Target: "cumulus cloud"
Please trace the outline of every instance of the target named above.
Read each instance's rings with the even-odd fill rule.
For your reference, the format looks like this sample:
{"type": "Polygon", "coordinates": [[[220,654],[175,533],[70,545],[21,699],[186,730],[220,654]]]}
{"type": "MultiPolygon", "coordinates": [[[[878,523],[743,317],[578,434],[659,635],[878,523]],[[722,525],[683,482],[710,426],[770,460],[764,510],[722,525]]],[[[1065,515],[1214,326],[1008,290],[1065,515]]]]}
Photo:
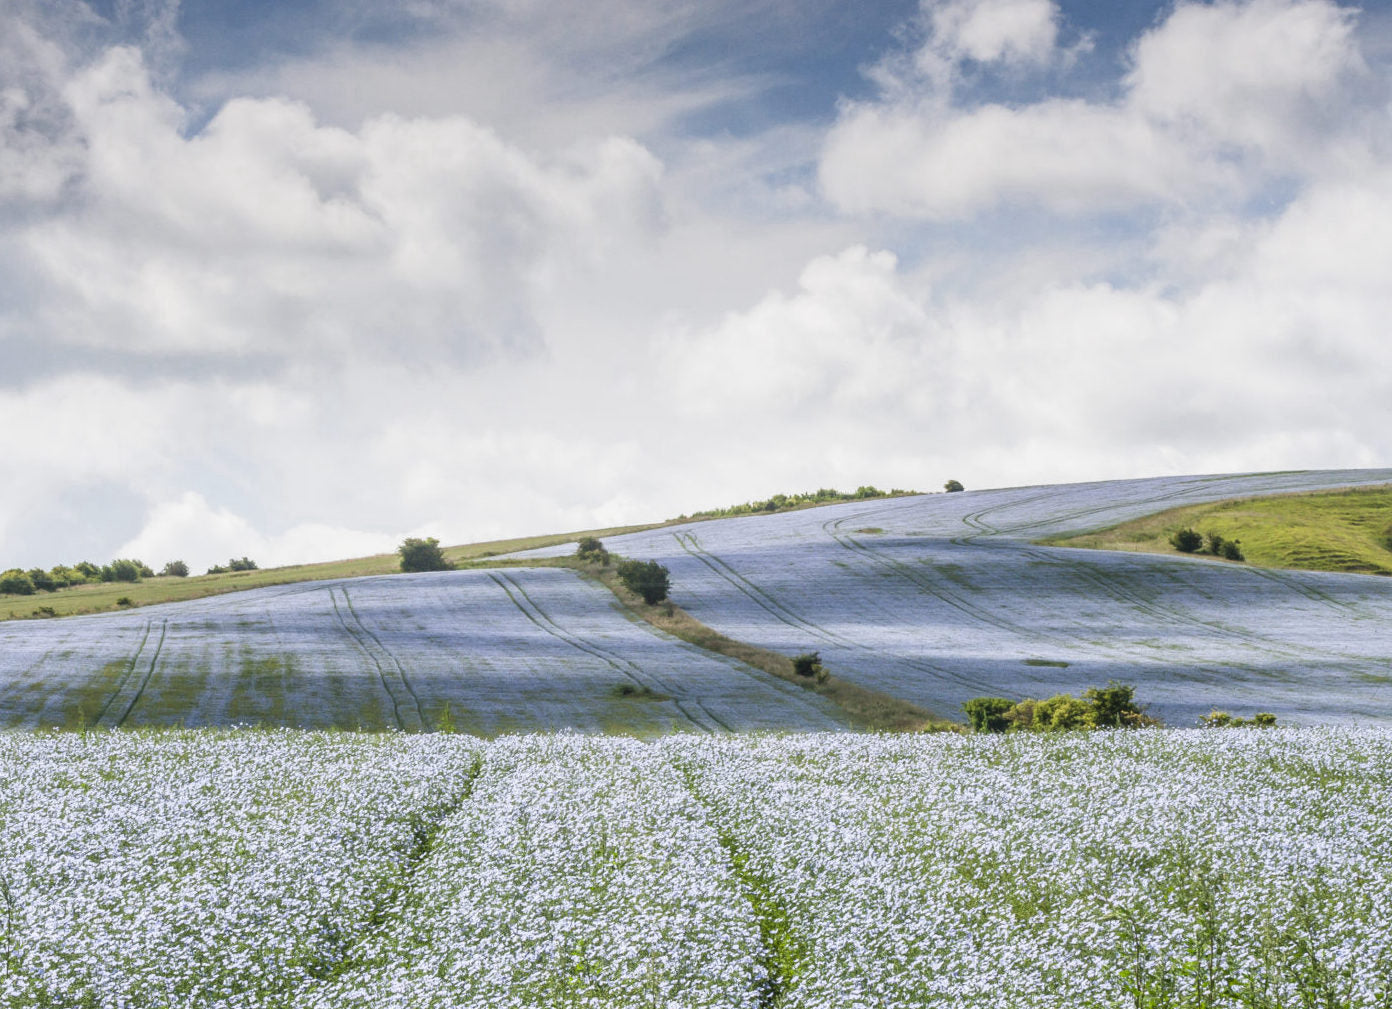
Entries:
{"type": "Polygon", "coordinates": [[[225,508],[216,508],[195,492],[188,492],[154,506],[139,533],[116,549],[116,556],[139,558],[157,568],[169,560],[184,559],[196,573],[234,557],[249,556],[263,568],[316,561],[329,557],[365,556],[394,551],[401,540],[388,535],[370,533],[319,523],[299,524],[277,535],[265,535],[242,517],[225,508]]]}
{"type": "MultiPolygon", "coordinates": [[[[1042,29],[1030,35],[1024,26],[1045,23],[1042,16],[1004,20],[1000,35],[984,34],[975,49],[961,40],[961,28],[950,16],[942,26],[935,18],[927,50],[945,56],[947,66],[916,79],[891,74],[882,99],[847,104],[826,142],[819,171],[824,194],[844,211],[882,211],[933,219],[965,218],[1002,205],[1028,205],[1068,214],[1106,212],[1152,205],[1214,208],[1238,204],[1275,180],[1306,177],[1326,165],[1370,160],[1379,154],[1370,126],[1380,107],[1366,90],[1355,86],[1367,71],[1354,33],[1355,13],[1325,0],[1249,0],[1208,4],[1182,3],[1134,44],[1118,99],[1105,101],[1045,97],[1020,104],[953,102],[952,75],[962,58],[1047,53],[1054,37],[1042,29]]],[[[973,12],[992,9],[983,3],[966,7],[973,12]]]]}
{"type": "MultiPolygon", "coordinates": [[[[178,555],[198,568],[247,553],[265,565],[389,550],[406,534],[458,542],[657,518],[779,491],[870,482],[932,489],[953,475],[970,486],[1195,471],[1384,463],[1392,447],[1381,419],[1392,396],[1385,263],[1392,258],[1392,176],[1381,136],[1383,68],[1352,13],[1322,0],[1180,3],[1137,39],[1111,80],[1063,91],[1082,43],[1049,0],[944,0],[922,6],[914,28],[876,68],[877,97],[844,105],[820,149],[816,115],[731,137],[672,138],[682,109],[710,109],[711,79],[671,90],[653,55],[711,22],[698,5],[613,2],[633,23],[567,14],[541,38],[557,40],[557,73],[512,93],[505,73],[472,106],[440,85],[545,62],[536,48],[454,73],[452,59],[499,35],[453,36],[465,8],[447,3],[413,6],[447,38],[322,52],[276,71],[257,66],[206,109],[170,80],[169,4],[131,3],[119,45],[74,43],[94,23],[73,3],[69,28],[25,31],[43,5],[0,0],[16,29],[0,36],[0,411],[10,432],[0,477],[23,492],[0,502],[0,567],[134,553],[155,565],[178,555]],[[434,59],[418,79],[409,56],[434,59]]],[[[515,42],[552,7],[503,0],[491,13],[515,42]]]]}
{"type": "Polygon", "coordinates": [[[1058,31],[1059,8],[1050,0],[949,0],[924,5],[931,29],[931,40],[925,48],[925,52],[950,59],[969,59],[981,62],[1008,60],[1043,62],[1054,52],[1058,31]]]}
{"type": "MultiPolygon", "coordinates": [[[[603,138],[543,160],[529,156],[471,120],[376,117],[354,132],[319,125],[306,105],[279,99],[233,100],[193,133],[186,110],[152,83],[139,50],[119,46],[68,79],[62,93],[82,155],[68,182],[80,191],[70,204],[10,237],[43,289],[42,339],[137,352],[221,355],[257,353],[274,358],[353,353],[465,363],[536,349],[540,338],[532,311],[538,288],[557,272],[596,268],[612,244],[653,232],[660,224],[659,162],[634,140],[603,138]]],[[[44,178],[38,156],[16,178],[44,178]]]]}
{"type": "Polygon", "coordinates": [[[704,415],[772,411],[785,414],[806,409],[863,410],[899,397],[902,382],[922,379],[922,363],[936,352],[927,340],[928,323],[921,304],[903,290],[894,254],[855,246],[835,256],[820,257],[803,268],[795,295],[772,291],[751,309],[731,314],[709,331],[673,333],[660,346],[661,366],[687,410],[704,415]]]}

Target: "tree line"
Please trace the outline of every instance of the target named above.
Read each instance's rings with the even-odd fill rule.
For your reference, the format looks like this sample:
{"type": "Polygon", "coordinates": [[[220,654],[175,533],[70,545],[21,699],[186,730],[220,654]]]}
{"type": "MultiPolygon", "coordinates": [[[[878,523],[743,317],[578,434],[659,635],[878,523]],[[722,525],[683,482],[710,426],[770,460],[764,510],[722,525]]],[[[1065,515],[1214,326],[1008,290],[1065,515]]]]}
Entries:
{"type": "MultiPolygon", "coordinates": [[[[89,561],[82,561],[72,565],[57,565],[47,570],[40,568],[23,569],[13,568],[0,572],[0,594],[19,595],[33,595],[39,592],[52,592],[75,586],[98,583],[132,583],[155,577],[187,577],[190,573],[189,565],[181,560],[170,561],[158,572],[139,559],[119,558],[104,565],[98,565],[89,561]]],[[[228,565],[215,565],[207,570],[208,574],[256,570],[257,563],[246,556],[229,560],[228,565]]]]}

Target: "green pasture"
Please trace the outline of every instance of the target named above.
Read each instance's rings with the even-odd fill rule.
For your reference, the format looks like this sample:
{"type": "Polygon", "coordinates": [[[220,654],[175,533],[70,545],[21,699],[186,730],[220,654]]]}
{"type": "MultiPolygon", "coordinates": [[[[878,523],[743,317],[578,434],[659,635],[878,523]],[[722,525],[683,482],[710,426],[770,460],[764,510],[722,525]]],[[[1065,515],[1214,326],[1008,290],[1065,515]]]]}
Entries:
{"type": "Polygon", "coordinates": [[[1191,528],[1204,535],[1213,531],[1227,540],[1239,540],[1247,563],[1265,567],[1388,575],[1392,575],[1392,486],[1385,486],[1230,500],[1172,509],[1105,529],[1044,540],[1047,545],[1176,554],[1169,537],[1180,529],[1191,528]]]}

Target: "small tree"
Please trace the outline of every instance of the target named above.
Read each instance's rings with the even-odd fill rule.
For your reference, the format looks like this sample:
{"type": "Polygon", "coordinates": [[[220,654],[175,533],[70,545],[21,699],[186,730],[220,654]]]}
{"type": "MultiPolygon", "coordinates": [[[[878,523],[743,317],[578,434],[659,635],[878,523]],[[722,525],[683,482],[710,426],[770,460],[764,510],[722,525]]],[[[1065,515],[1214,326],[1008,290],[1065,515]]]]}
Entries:
{"type": "Polygon", "coordinates": [[[1004,715],[1015,707],[1015,702],[1002,697],[978,697],[969,700],[962,705],[974,732],[995,733],[1004,732],[1011,725],[1004,715]]]}
{"type": "Polygon", "coordinates": [[[819,652],[814,652],[803,653],[793,657],[792,662],[794,671],[797,675],[807,678],[815,678],[821,667],[819,652]]]}
{"type": "Polygon", "coordinates": [[[28,573],[19,569],[11,569],[0,574],[0,594],[25,595],[34,595],[35,587],[28,573]]]}
{"type": "Polygon", "coordinates": [[[227,570],[232,572],[257,570],[258,566],[256,562],[248,557],[244,556],[239,559],[230,559],[227,566],[227,570]]]}
{"type": "Polygon", "coordinates": [[[576,557],[583,561],[607,565],[609,561],[609,553],[597,537],[588,536],[580,539],[577,544],[576,557]]]}
{"type": "Polygon", "coordinates": [[[399,546],[397,551],[401,558],[400,567],[403,572],[415,572],[449,570],[453,567],[440,550],[438,539],[431,537],[422,539],[416,538],[408,538],[399,546]]]}
{"type": "Polygon", "coordinates": [[[166,563],[160,573],[162,576],[183,577],[187,577],[190,573],[188,565],[183,560],[176,560],[166,563]]]}
{"type": "Polygon", "coordinates": [[[947,492],[960,492],[965,490],[964,486],[958,481],[954,479],[949,479],[944,485],[944,490],[947,492]]]}
{"type": "Polygon", "coordinates": [[[1245,557],[1240,547],[1240,541],[1236,540],[1225,540],[1222,545],[1222,554],[1223,558],[1233,561],[1244,561],[1245,557]]]}
{"type": "Polygon", "coordinates": [[[1142,711],[1134,702],[1134,686],[1111,680],[1106,688],[1092,687],[1085,689],[1084,696],[1092,703],[1093,713],[1093,722],[1097,727],[1114,728],[1138,724],[1142,711]]]}
{"type": "Polygon", "coordinates": [[[654,604],[666,598],[670,587],[669,570],[655,561],[642,562],[634,560],[627,560],[619,564],[617,571],[620,581],[632,591],[640,595],[647,604],[654,604]]]}
{"type": "Polygon", "coordinates": [[[1187,528],[1176,531],[1170,538],[1170,543],[1178,550],[1185,553],[1194,553],[1202,547],[1204,541],[1203,536],[1191,528],[1187,528]]]}
{"type": "Polygon", "coordinates": [[[34,568],[27,572],[36,590],[52,592],[63,586],[54,579],[50,572],[40,568],[34,568]]]}
{"type": "Polygon", "coordinates": [[[1036,703],[1034,710],[1034,728],[1044,731],[1065,731],[1095,727],[1093,706],[1086,701],[1067,694],[1059,694],[1036,703]]]}
{"type": "Polygon", "coordinates": [[[102,582],[139,582],[143,565],[139,561],[130,559],[116,559],[101,569],[100,576],[102,582]]]}

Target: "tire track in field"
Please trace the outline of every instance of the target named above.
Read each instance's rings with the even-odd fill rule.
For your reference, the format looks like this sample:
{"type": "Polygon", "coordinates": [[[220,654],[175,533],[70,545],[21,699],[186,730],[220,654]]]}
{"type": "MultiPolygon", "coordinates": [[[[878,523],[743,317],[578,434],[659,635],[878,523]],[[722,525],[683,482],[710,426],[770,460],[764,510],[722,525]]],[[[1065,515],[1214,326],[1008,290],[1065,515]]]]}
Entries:
{"type": "Polygon", "coordinates": [[[823,522],[823,530],[838,544],[870,564],[902,578],[949,607],[979,623],[983,623],[1032,643],[1043,640],[1060,647],[1076,647],[1078,640],[1074,637],[1065,637],[1017,623],[968,600],[963,594],[948,587],[899,560],[856,539],[839,528],[845,519],[823,522]]]}
{"type": "Polygon", "coordinates": [[[159,659],[167,632],[168,619],[161,620],[159,637],[148,665],[143,662],[141,657],[152,635],[153,621],[147,621],[140,645],[130,660],[120,683],[100,711],[93,725],[103,728],[118,728],[124,723],[142,697],[159,659]],[[144,673],[138,675],[136,671],[139,666],[144,666],[144,673]]]}
{"type": "MultiPolygon", "coordinates": [[[[814,636],[829,646],[862,652],[961,686],[973,689],[986,689],[991,686],[981,679],[916,659],[882,650],[823,628],[799,615],[743,576],[726,561],[704,549],[693,533],[673,533],[684,550],[779,621],[795,629],[814,636]]],[[[845,517],[842,521],[858,520],[871,512],[865,512],[845,517]]]]}
{"type": "Polygon", "coordinates": [[[571,632],[552,619],[512,576],[500,571],[492,571],[489,576],[504,592],[518,609],[539,629],[563,642],[600,660],[641,688],[657,693],[667,694],[683,717],[703,731],[714,734],[718,728],[730,732],[730,727],[712,714],[697,700],[675,696],[681,691],[676,691],[660,677],[646,672],[635,663],[571,632]],[[687,705],[697,706],[704,717],[694,715],[687,705]]]}
{"type": "MultiPolygon", "coordinates": [[[[1018,547],[1021,553],[1041,564],[1065,570],[1114,599],[1159,622],[1217,634],[1230,641],[1239,642],[1274,658],[1298,662],[1308,662],[1311,656],[1340,658],[1358,661],[1376,661],[1379,657],[1310,647],[1271,637],[1246,628],[1199,616],[1180,606],[1149,599],[1137,590],[1129,587],[1103,566],[1063,556],[1046,548],[1018,547]]],[[[1178,572],[1157,566],[1154,571],[1187,591],[1197,591],[1194,585],[1179,578],[1178,572]]],[[[1259,668],[1246,663],[1224,661],[1224,666],[1259,674],[1259,668]]],[[[1239,568],[1233,574],[1256,574],[1260,577],[1271,577],[1255,568],[1239,568]]],[[[1341,605],[1331,599],[1300,593],[1328,604],[1341,605]]],[[[1270,579],[1291,589],[1299,590],[1278,576],[1270,579]]]]}
{"type": "MultiPolygon", "coordinates": [[[[1244,629],[1201,618],[1181,609],[1156,602],[1120,584],[1115,577],[1094,565],[1065,558],[1046,549],[1005,542],[990,546],[976,542],[977,537],[1001,535],[1000,530],[983,520],[983,516],[1025,500],[995,505],[964,516],[963,520],[978,530],[975,534],[953,539],[952,543],[965,547],[1008,550],[1043,564],[1063,569],[1120,603],[1162,624],[1185,626],[1246,644],[1275,658],[1299,662],[1307,661],[1312,650],[1295,647],[1244,629]]],[[[920,572],[840,531],[844,519],[826,522],[823,528],[843,546],[861,551],[949,604],[1004,630],[1028,636],[1036,634],[1032,629],[992,614],[944,586],[931,586],[920,572]]],[[[1074,647],[1081,642],[1094,651],[1130,662],[1155,662],[1154,656],[1089,641],[1077,635],[1066,638],[1038,631],[1036,635],[1063,647],[1074,647]]],[[[1216,663],[1204,663],[1263,677],[1269,674],[1263,669],[1248,663],[1222,660],[1216,663]]],[[[1150,499],[1147,503],[1154,503],[1186,493],[1192,488],[1185,488],[1150,499]]],[[[1034,501],[1050,496],[1046,492],[1027,500],[1034,501]]]]}
{"type": "Polygon", "coordinates": [[[382,686],[391,701],[395,719],[400,729],[415,732],[424,731],[425,726],[418,700],[406,677],[404,669],[394,656],[381,642],[379,638],[364,625],[353,607],[345,586],[331,586],[328,590],[335,615],[343,629],[373,664],[377,671],[382,686]],[[344,598],[341,608],[336,593],[344,598]]]}
{"type": "MultiPolygon", "coordinates": [[[[1302,662],[1312,653],[1323,655],[1332,654],[1322,649],[1310,649],[1268,637],[1246,629],[1199,617],[1181,608],[1155,601],[1123,585],[1115,576],[1098,565],[1074,560],[1041,549],[1021,546],[1021,553],[1043,564],[1063,568],[1117,601],[1159,621],[1221,634],[1259,649],[1275,658],[1302,662]]],[[[982,516],[1010,507],[1011,503],[1002,503],[965,516],[963,521],[978,531],[952,541],[968,547],[980,536],[1016,536],[1025,530],[1072,520],[1115,509],[1115,504],[1084,509],[1015,527],[1005,532],[982,520],[982,516]]],[[[1343,608],[1350,612],[1361,615],[1359,610],[1311,587],[1275,573],[1249,568],[1244,571],[1268,578],[1313,600],[1343,608]]],[[[1189,495],[1197,488],[1209,486],[1216,481],[1190,482],[1168,493],[1152,496],[1136,503],[1150,508],[1189,495]]],[[[1250,664],[1225,662],[1225,666],[1250,672],[1260,672],[1250,664]]],[[[1013,503],[1026,504],[1051,496],[1045,493],[1013,503]]],[[[1349,659],[1368,659],[1374,657],[1332,652],[1349,659]]]]}

